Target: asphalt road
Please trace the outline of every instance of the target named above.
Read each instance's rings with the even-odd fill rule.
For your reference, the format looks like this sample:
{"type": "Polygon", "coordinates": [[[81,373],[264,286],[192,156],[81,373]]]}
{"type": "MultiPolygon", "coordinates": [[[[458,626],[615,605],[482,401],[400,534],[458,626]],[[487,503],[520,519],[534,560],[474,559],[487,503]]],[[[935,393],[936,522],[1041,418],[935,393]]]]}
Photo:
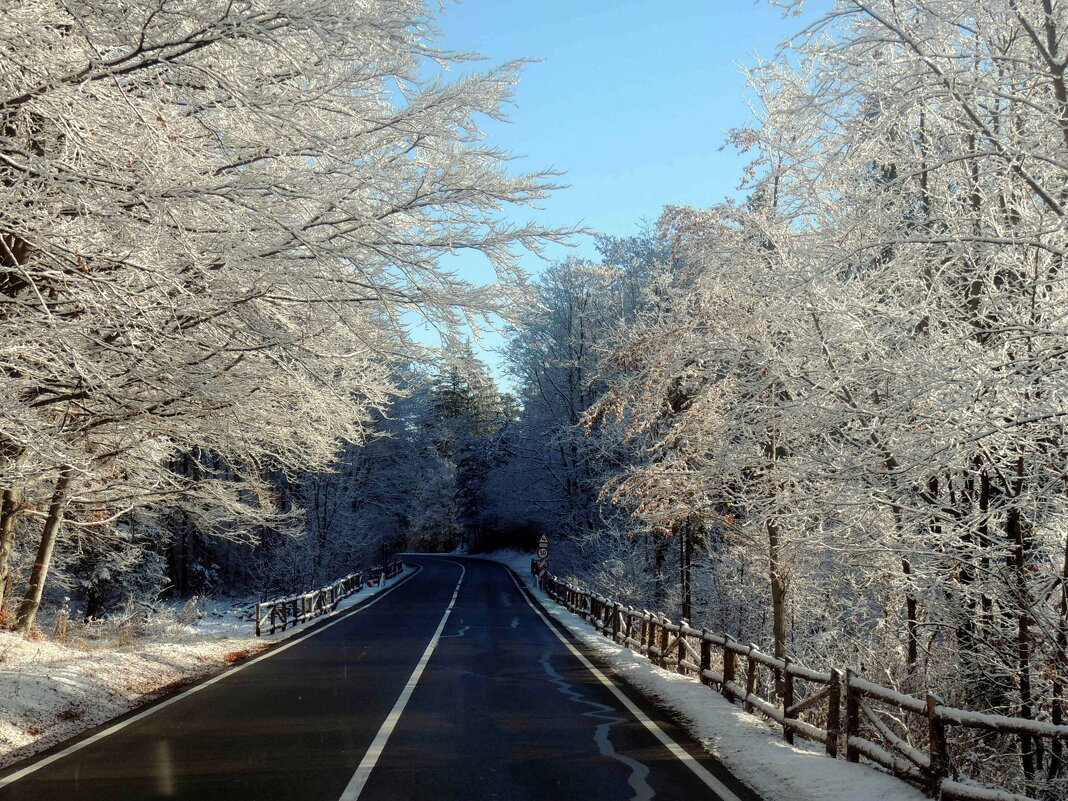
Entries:
{"type": "Polygon", "coordinates": [[[758,801],[663,714],[607,674],[607,670],[538,612],[504,566],[472,559],[406,557],[423,569],[382,596],[315,627],[312,635],[140,716],[116,731],[88,732],[82,746],[6,784],[0,777],[0,801],[147,801],[151,799],[187,799],[191,801],[529,801],[622,801],[626,799],[758,801]]]}

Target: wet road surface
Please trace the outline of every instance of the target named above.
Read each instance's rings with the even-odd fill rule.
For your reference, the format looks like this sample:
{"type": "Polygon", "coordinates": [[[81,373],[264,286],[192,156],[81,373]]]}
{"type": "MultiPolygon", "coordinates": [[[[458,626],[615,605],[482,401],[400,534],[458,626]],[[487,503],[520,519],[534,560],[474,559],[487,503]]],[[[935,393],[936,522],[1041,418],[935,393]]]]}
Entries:
{"type": "Polygon", "coordinates": [[[314,634],[136,719],[11,782],[0,779],[0,801],[146,801],[153,799],[240,801],[521,801],[545,800],[634,801],[760,801],[694,744],[691,738],[629,688],[595,673],[597,661],[542,615],[506,568],[490,562],[453,557],[405,557],[422,570],[389,591],[315,627],[314,634]]]}

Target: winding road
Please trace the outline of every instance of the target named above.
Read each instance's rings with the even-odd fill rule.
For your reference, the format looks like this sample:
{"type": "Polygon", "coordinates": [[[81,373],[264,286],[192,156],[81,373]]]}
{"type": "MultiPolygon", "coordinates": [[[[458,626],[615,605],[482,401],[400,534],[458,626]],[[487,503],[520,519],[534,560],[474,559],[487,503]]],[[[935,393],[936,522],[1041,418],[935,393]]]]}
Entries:
{"type": "Polygon", "coordinates": [[[477,559],[411,556],[404,560],[421,568],[390,589],[222,675],[86,735],[0,777],[0,801],[147,801],[151,799],[187,799],[191,801],[640,801],[760,801],[668,718],[622,682],[548,617],[506,567],[477,559]]]}

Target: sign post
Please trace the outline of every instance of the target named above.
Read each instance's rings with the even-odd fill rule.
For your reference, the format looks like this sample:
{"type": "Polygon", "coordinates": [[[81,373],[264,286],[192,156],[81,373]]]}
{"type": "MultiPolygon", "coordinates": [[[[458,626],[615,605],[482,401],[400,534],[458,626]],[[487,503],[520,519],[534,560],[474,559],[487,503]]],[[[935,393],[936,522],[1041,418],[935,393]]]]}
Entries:
{"type": "Polygon", "coordinates": [[[548,546],[549,544],[547,536],[543,534],[539,540],[536,554],[538,559],[538,576],[539,586],[544,586],[547,569],[548,546]]]}

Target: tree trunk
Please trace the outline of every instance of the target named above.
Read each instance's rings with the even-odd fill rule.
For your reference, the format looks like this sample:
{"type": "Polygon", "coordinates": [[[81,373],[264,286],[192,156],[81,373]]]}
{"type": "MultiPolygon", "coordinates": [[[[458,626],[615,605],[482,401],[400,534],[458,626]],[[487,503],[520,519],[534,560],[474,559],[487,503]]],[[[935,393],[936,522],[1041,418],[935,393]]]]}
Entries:
{"type": "MultiPolygon", "coordinates": [[[[910,681],[915,676],[918,659],[918,603],[912,589],[912,568],[910,558],[904,554],[901,558],[902,573],[904,577],[905,589],[906,654],[906,676],[910,681]]],[[[892,506],[893,517],[896,530],[900,537],[905,530],[901,506],[896,503],[892,506]]],[[[896,493],[897,487],[891,484],[896,493]]],[[[892,467],[888,462],[887,466],[892,467]]]]}
{"type": "Polygon", "coordinates": [[[0,625],[6,622],[7,589],[10,583],[9,578],[9,559],[14,546],[15,526],[21,510],[21,500],[19,491],[13,488],[4,490],[0,499],[0,625]]]}
{"type": "Polygon", "coordinates": [[[693,517],[688,517],[684,524],[680,544],[681,616],[685,620],[692,621],[692,584],[691,580],[692,570],[693,535],[693,517]]]}
{"type": "Polygon", "coordinates": [[[42,532],[40,544],[24,599],[18,613],[17,626],[24,635],[29,632],[34,622],[40,603],[57,536],[62,522],[68,488],[71,480],[72,469],[66,466],[60,473],[42,532]]]}
{"type": "MultiPolygon", "coordinates": [[[[766,525],[769,550],[769,567],[772,607],[774,648],[774,655],[779,659],[785,659],[787,654],[786,594],[787,588],[781,560],[781,540],[780,531],[777,525],[769,521],[766,525]]],[[[785,683],[780,672],[776,670],[776,692],[779,698],[784,697],[785,683]]]]}
{"type": "MultiPolygon", "coordinates": [[[[1055,725],[1062,725],[1065,720],[1065,689],[1068,684],[1068,537],[1066,537],[1062,566],[1060,587],[1059,617],[1055,643],[1055,651],[1053,671],[1051,722],[1055,725]]],[[[1053,738],[1051,744],[1051,755],[1046,777],[1051,780],[1058,777],[1064,771],[1063,744],[1059,738],[1053,738]]]]}
{"type": "Polygon", "coordinates": [[[768,522],[766,526],[769,550],[769,567],[772,605],[774,648],[774,655],[781,660],[787,653],[786,598],[786,582],[781,562],[781,540],[779,528],[776,524],[768,522]]]}
{"type": "Polygon", "coordinates": [[[182,514],[179,524],[172,533],[172,539],[170,544],[168,566],[170,575],[171,591],[174,596],[180,598],[185,596],[186,592],[185,580],[186,572],[185,546],[186,536],[186,522],[182,514]]]}
{"type": "Polygon", "coordinates": [[[666,563],[670,544],[669,538],[661,534],[653,533],[654,565],[654,604],[658,611],[665,608],[667,596],[664,568],[666,563]]]}
{"type": "Polygon", "coordinates": [[[907,675],[911,676],[915,675],[918,659],[918,607],[916,598],[911,589],[911,562],[906,558],[902,558],[902,570],[908,585],[905,598],[906,614],[906,627],[907,645],[906,668],[907,675]]]}
{"type": "MultiPolygon", "coordinates": [[[[1030,628],[1031,604],[1026,574],[1029,539],[1026,523],[1018,503],[1015,499],[1006,516],[1006,533],[1012,545],[1011,564],[1015,586],[1013,590],[1019,605],[1017,612],[1017,632],[1016,653],[1020,702],[1019,716],[1026,719],[1034,719],[1034,701],[1031,678],[1031,637],[1030,628]]],[[[1030,793],[1034,779],[1036,763],[1036,751],[1041,741],[1028,735],[1020,735],[1022,769],[1030,793]]],[[[1024,457],[1018,457],[1014,493],[1016,499],[1020,498],[1024,477],[1024,457]]]]}

